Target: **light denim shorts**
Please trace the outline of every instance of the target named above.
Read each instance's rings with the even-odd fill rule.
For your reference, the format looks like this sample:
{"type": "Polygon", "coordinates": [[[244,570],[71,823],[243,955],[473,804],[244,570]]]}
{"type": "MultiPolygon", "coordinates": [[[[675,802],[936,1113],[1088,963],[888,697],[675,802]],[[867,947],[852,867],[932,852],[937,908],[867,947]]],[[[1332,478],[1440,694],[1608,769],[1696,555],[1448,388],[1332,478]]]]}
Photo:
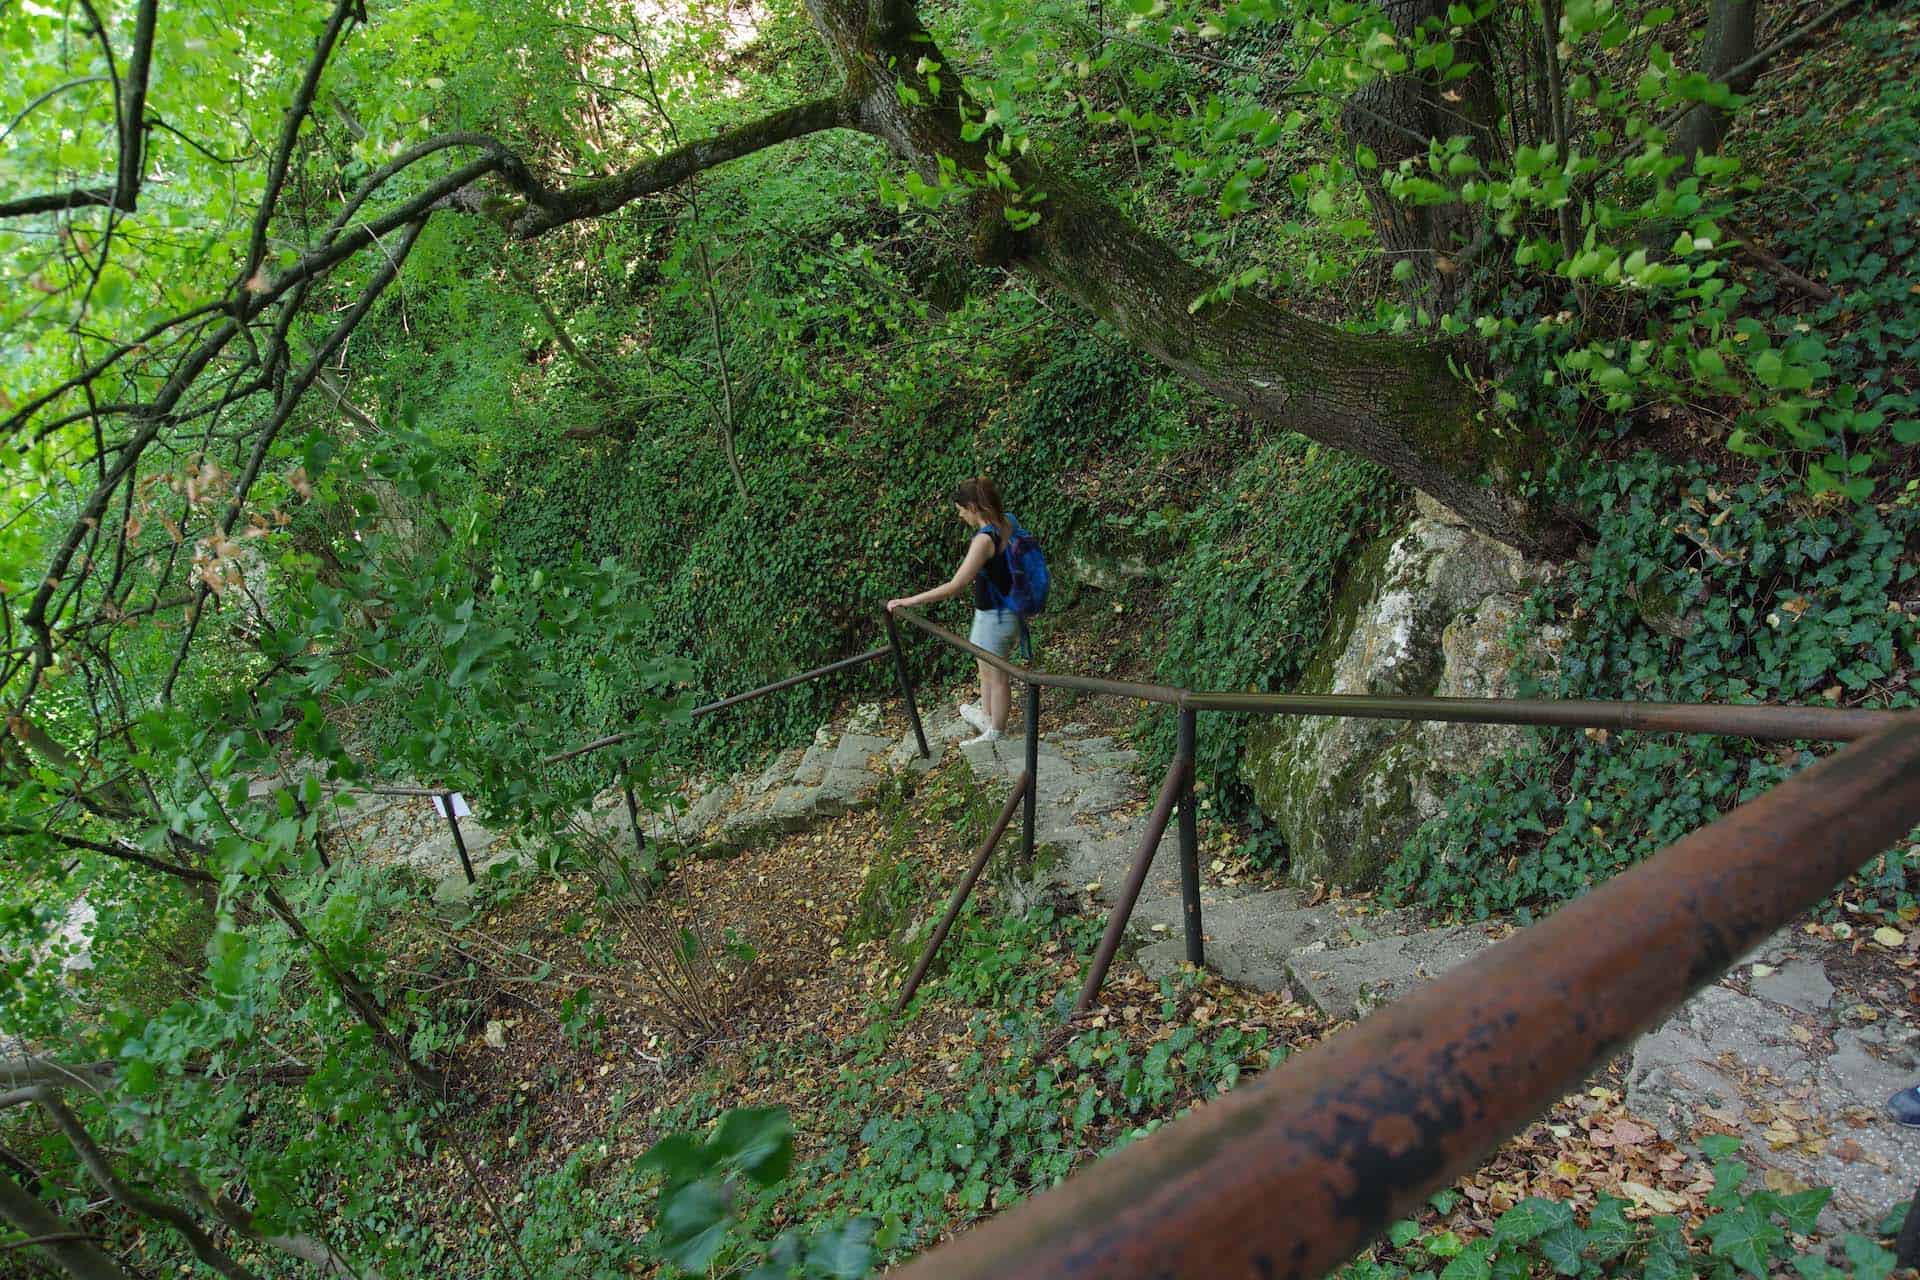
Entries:
{"type": "Polygon", "coordinates": [[[1019,635],[1019,616],[1011,609],[991,610],[976,610],[969,637],[970,643],[1004,658],[1012,649],[1019,635]]]}

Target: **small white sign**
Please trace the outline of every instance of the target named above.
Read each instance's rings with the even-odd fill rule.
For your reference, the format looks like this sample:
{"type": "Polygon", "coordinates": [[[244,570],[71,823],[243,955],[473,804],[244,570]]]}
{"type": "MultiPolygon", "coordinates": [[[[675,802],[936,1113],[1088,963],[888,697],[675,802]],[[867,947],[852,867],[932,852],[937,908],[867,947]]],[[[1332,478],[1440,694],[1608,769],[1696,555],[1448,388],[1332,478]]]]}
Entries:
{"type": "Polygon", "coordinates": [[[470,816],[471,811],[462,793],[451,793],[450,797],[437,795],[431,799],[437,815],[447,816],[449,797],[452,805],[452,814],[455,818],[470,816]]]}

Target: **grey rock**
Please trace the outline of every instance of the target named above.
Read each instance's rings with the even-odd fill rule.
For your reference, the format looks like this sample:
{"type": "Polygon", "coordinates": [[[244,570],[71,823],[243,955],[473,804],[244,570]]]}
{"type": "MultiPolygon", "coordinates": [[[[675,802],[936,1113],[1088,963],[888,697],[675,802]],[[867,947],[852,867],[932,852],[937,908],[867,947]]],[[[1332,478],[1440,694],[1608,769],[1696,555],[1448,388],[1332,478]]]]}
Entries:
{"type": "Polygon", "coordinates": [[[841,739],[829,766],[829,771],[867,770],[875,758],[883,755],[893,744],[890,739],[872,734],[849,732],[841,739]]]}
{"type": "Polygon", "coordinates": [[[673,826],[681,839],[694,840],[707,831],[736,799],[738,795],[736,788],[727,782],[712,787],[703,793],[673,826]]]}
{"type": "Polygon", "coordinates": [[[1078,546],[1070,546],[1062,558],[1062,566],[1070,577],[1078,583],[1104,591],[1119,590],[1132,580],[1161,577],[1162,569],[1143,554],[1118,556],[1101,554],[1078,546]]]}
{"type": "MultiPolygon", "coordinates": [[[[1327,635],[1308,662],[1298,690],[1305,693],[1509,696],[1509,670],[1520,656],[1535,668],[1549,667],[1559,638],[1550,634],[1524,656],[1510,651],[1507,636],[1527,591],[1549,574],[1516,552],[1463,526],[1444,509],[1429,502],[1409,523],[1373,543],[1348,571],[1338,594],[1327,635]]],[[[1502,727],[1314,717],[1275,718],[1254,727],[1243,764],[1258,803],[1287,839],[1291,875],[1302,884],[1316,879],[1352,888],[1371,888],[1387,862],[1421,823],[1438,812],[1448,790],[1483,759],[1525,745],[1531,730],[1502,727]]]]}
{"type": "Polygon", "coordinates": [[[1634,1046],[1628,1093],[1628,1108],[1653,1122],[1671,1140],[1686,1142],[1705,1119],[1702,1110],[1713,1107],[1718,1124],[1732,1118],[1744,1141],[1742,1159],[1780,1170],[1801,1183],[1834,1187],[1835,1196],[1820,1220],[1824,1230],[1868,1231],[1920,1181],[1920,1139],[1883,1116],[1886,1098],[1920,1078],[1920,1060],[1912,1031],[1875,1026],[1835,1029],[1831,1057],[1794,1037],[1794,1024],[1767,1001],[1714,984],[1700,992],[1634,1046]],[[1797,1133],[1814,1141],[1775,1146],[1763,1135],[1776,1106],[1794,1105],[1807,1118],[1790,1120],[1797,1133]],[[1853,1144],[1847,1160],[1836,1149],[1843,1140],[1853,1144]],[[1743,1086],[1742,1074],[1754,1079],[1751,1088],[1743,1086]]]}
{"type": "Polygon", "coordinates": [[[787,781],[798,766],[804,754],[800,749],[791,749],[780,753],[748,787],[748,794],[760,797],[787,781]]]}
{"type": "Polygon", "coordinates": [[[835,747],[831,740],[822,743],[817,735],[814,743],[808,747],[795,767],[788,781],[791,786],[806,787],[817,785],[832,762],[835,747]]]}
{"type": "Polygon", "coordinates": [[[910,727],[899,743],[895,744],[886,756],[886,765],[893,770],[907,770],[917,774],[924,774],[933,768],[944,758],[947,742],[931,735],[928,739],[929,754],[921,756],[918,740],[910,727]]]}
{"type": "Polygon", "coordinates": [[[878,733],[882,723],[883,709],[880,703],[872,702],[858,705],[847,719],[846,731],[850,734],[874,735],[878,733]]]}

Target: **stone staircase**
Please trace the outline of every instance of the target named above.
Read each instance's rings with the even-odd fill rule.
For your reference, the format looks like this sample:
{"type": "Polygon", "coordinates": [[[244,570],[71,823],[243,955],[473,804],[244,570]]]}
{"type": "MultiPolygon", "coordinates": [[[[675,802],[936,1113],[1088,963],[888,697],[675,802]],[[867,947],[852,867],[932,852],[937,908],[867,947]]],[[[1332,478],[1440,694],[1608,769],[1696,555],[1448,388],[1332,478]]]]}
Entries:
{"type": "MultiPolygon", "coordinates": [[[[1467,959],[1497,939],[1494,928],[1467,927],[1428,929],[1416,914],[1407,912],[1358,913],[1350,902],[1310,905],[1295,889],[1210,885],[1203,865],[1201,903],[1207,964],[1228,979],[1260,990],[1291,990],[1332,1018],[1354,1018],[1467,959]]],[[[1146,784],[1136,776],[1136,753],[1070,724],[1041,740],[1035,841],[1060,855],[1044,864],[1051,885],[1109,911],[1118,899],[1144,835],[1146,784]]],[[[1154,978],[1174,972],[1185,960],[1177,832],[1169,825],[1128,925],[1136,961],[1154,978]]],[[[994,743],[960,747],[978,777],[1012,781],[1024,769],[1023,742],[1013,736],[994,743]]]]}
{"type": "MultiPolygon", "coordinates": [[[[1681,1143],[1701,1124],[1742,1128],[1750,1156],[1784,1176],[1836,1186],[1840,1194],[1822,1218],[1826,1226],[1864,1229],[1920,1179],[1920,1143],[1879,1119],[1879,1104],[1891,1090],[1920,1077],[1920,1034],[1906,1018],[1864,1025],[1827,980],[1829,956],[1788,930],[1634,1045],[1628,1104],[1681,1143]],[[1803,1134],[1829,1135],[1783,1148],[1777,1141],[1781,1113],[1803,1134]]],[[[1312,901],[1295,889],[1212,884],[1202,864],[1202,907],[1207,963],[1227,979],[1262,990],[1287,989],[1334,1020],[1362,1017],[1472,957],[1513,929],[1504,923],[1430,928],[1416,912],[1366,910],[1351,901],[1312,901]]],[[[642,817],[647,840],[700,852],[734,849],[869,805],[900,770],[926,771],[958,752],[996,801],[1025,765],[1019,727],[996,744],[966,743],[975,732],[949,708],[935,708],[925,719],[932,759],[920,759],[912,734],[883,734],[881,708],[869,704],[763,768],[708,784],[677,811],[642,817]]],[[[1035,839],[1042,852],[1038,881],[1103,914],[1116,902],[1142,838],[1152,780],[1141,777],[1136,752],[1082,725],[1049,726],[1039,748],[1035,839]]],[[[436,898],[456,904],[470,896],[446,822],[424,798],[363,799],[344,834],[362,857],[401,863],[436,881],[436,898]]],[[[1130,921],[1128,954],[1153,978],[1176,972],[1185,959],[1176,832],[1168,829],[1130,921]]],[[[477,872],[520,855],[517,841],[466,817],[460,827],[477,872]]],[[[576,819],[581,827],[625,843],[634,837],[621,792],[610,789],[576,819]]],[[[994,859],[1006,867],[1017,826],[994,859]]]]}
{"type": "MultiPolygon", "coordinates": [[[[1492,930],[1470,927],[1429,930],[1410,912],[1355,913],[1351,903],[1308,904],[1296,890],[1208,885],[1203,867],[1202,911],[1208,964],[1229,979],[1263,990],[1290,989],[1332,1018],[1354,1018],[1473,955],[1494,939],[1492,930]]],[[[976,732],[949,707],[932,708],[924,721],[932,757],[921,759],[911,729],[897,737],[884,733],[882,707],[867,703],[840,724],[822,726],[809,746],[784,752],[763,768],[700,785],[681,806],[640,818],[646,841],[714,857],[870,805],[894,773],[929,771],[957,749],[982,783],[996,787],[1012,782],[1024,767],[1024,742],[1017,726],[996,744],[966,743],[976,732]]],[[[1039,746],[1035,842],[1055,855],[1043,860],[1045,883],[1102,911],[1114,905],[1143,835],[1148,783],[1139,776],[1136,752],[1081,724],[1050,729],[1039,746]]],[[[368,797],[351,809],[342,834],[372,858],[401,865],[435,882],[434,900],[456,906],[471,897],[448,824],[423,797],[368,797]]],[[[1178,873],[1177,835],[1169,827],[1128,927],[1138,962],[1155,978],[1177,970],[1185,956],[1178,873]]],[[[581,831],[632,849],[633,828],[620,790],[609,787],[575,820],[581,831]]],[[[462,837],[477,875],[522,855],[516,840],[470,816],[460,819],[462,837]]]]}

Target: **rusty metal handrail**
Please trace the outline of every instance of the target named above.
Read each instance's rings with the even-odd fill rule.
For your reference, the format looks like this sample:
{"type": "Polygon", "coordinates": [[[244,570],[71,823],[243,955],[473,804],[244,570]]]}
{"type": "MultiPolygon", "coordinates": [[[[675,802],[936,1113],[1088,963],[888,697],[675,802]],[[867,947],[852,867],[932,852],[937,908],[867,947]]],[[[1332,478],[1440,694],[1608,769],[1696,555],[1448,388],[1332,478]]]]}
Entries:
{"type": "Polygon", "coordinates": [[[1920,822],[1920,720],[1908,719],[1816,764],[1364,1022],[933,1251],[896,1273],[903,1280],[1056,1280],[1060,1277],[1321,1276],[1544,1109],[1569,1086],[1920,822]]]}
{"type": "MultiPolygon", "coordinates": [[[[885,657],[891,652],[890,646],[882,645],[857,655],[831,663],[740,693],[697,706],[688,712],[689,719],[696,719],[752,701],[801,684],[885,657]]],[[[611,734],[542,758],[540,764],[551,765],[622,743],[638,736],[638,730],[611,734]]]]}
{"type": "Polygon", "coordinates": [[[1209,691],[1035,671],[994,654],[904,607],[895,614],[925,633],[1031,685],[1111,695],[1174,706],[1184,710],[1252,714],[1412,720],[1716,734],[1767,740],[1851,741],[1899,722],[1908,713],[1859,709],[1723,703],[1677,704],[1673,703],[1537,699],[1487,699],[1369,695],[1256,694],[1209,691]]]}
{"type": "Polygon", "coordinates": [[[1033,792],[1033,774],[1025,771],[1017,780],[996,821],[955,891],[942,918],[932,934],[919,960],[896,1000],[894,1010],[896,1014],[904,1010],[917,991],[935,956],[964,906],[996,846],[1010,824],[1016,808],[1033,792]]]}
{"type": "MultiPolygon", "coordinates": [[[[889,620],[890,643],[750,690],[696,706],[687,715],[692,721],[892,654],[907,712],[923,757],[930,754],[894,628],[889,620]]],[[[320,783],[321,789],[331,794],[358,794],[439,799],[445,806],[445,813],[466,880],[471,885],[476,878],[452,801],[452,793],[441,787],[320,783]]],[[[622,731],[544,756],[538,763],[543,766],[554,765],[631,740],[639,731],[622,731]]],[[[630,785],[623,784],[622,789],[636,843],[644,851],[644,836],[639,821],[637,800],[630,785]]],[[[321,860],[330,867],[323,851],[321,860]]]]}
{"type": "MultiPolygon", "coordinates": [[[[1180,812],[1181,889],[1187,960],[1197,966],[1204,964],[1203,920],[1200,900],[1191,762],[1197,712],[1383,719],[1718,734],[1760,739],[1849,741],[1906,722],[1907,713],[1835,708],[1740,704],[1687,704],[1535,699],[1486,699],[1358,695],[1253,694],[1209,691],[1037,671],[985,649],[905,607],[884,615],[904,687],[908,687],[894,619],[896,614],[927,635],[1025,683],[1028,689],[1027,772],[1037,774],[1038,690],[1052,687],[1129,698],[1176,707],[1180,717],[1178,755],[1189,759],[1185,785],[1177,797],[1164,790],[1155,814],[1153,840],[1134,867],[1142,877],[1173,806],[1180,812]]],[[[1133,907],[1133,896],[1125,896],[1115,907],[1075,1009],[1088,1010],[1106,974],[1133,907]]],[[[1035,821],[1030,793],[1022,843],[1031,849],[1035,821]]]]}

